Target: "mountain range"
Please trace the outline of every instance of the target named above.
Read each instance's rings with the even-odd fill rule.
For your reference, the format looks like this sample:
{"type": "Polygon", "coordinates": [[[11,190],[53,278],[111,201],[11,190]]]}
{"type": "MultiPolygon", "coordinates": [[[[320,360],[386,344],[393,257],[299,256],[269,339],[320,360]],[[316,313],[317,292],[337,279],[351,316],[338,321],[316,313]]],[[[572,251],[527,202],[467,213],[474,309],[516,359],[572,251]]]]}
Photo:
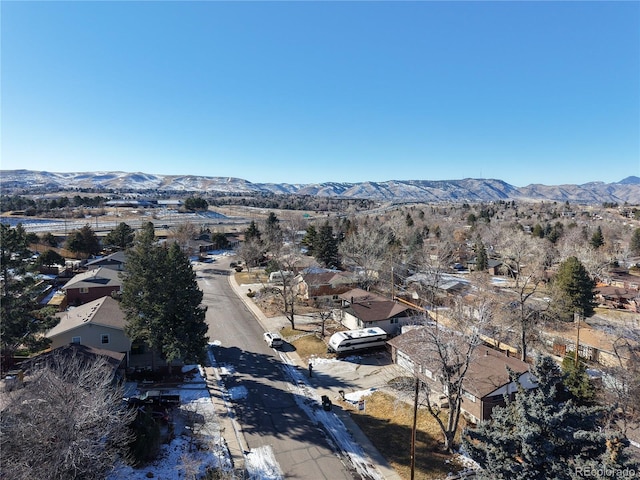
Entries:
{"type": "Polygon", "coordinates": [[[471,179],[431,181],[427,180],[391,180],[383,182],[361,182],[357,183],[331,182],[312,184],[254,183],[238,178],[185,175],[162,175],[142,173],[112,172],[93,172],[59,173],[25,170],[0,170],[0,191],[4,194],[30,194],[74,190],[111,191],[121,193],[147,193],[151,192],[209,194],[218,193],[241,194],[262,193],[307,195],[328,197],[357,198],[395,202],[473,202],[507,200],[552,201],[597,204],[605,202],[636,205],[640,204],[640,178],[632,175],[616,183],[591,182],[580,185],[567,184],[551,186],[539,184],[532,184],[525,187],[516,187],[498,179],[471,179]]]}

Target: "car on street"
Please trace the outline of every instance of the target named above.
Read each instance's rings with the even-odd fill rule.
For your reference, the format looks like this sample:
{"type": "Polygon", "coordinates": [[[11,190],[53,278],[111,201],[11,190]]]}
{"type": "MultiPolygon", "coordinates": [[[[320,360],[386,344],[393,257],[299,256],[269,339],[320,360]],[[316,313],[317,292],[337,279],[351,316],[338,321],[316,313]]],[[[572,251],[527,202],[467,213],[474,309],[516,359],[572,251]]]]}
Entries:
{"type": "Polygon", "coordinates": [[[276,348],[281,347],[283,344],[283,340],[279,333],[275,332],[265,332],[264,335],[264,339],[269,346],[269,347],[276,348]]]}

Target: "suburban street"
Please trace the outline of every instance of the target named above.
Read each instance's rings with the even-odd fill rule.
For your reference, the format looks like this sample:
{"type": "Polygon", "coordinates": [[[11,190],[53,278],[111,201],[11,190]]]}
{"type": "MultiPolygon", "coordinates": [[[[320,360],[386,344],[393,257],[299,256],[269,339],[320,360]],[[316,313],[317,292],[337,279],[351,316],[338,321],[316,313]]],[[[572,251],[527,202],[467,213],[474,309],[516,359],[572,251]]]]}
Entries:
{"type": "Polygon", "coordinates": [[[210,264],[200,264],[195,268],[200,287],[204,294],[203,303],[208,306],[207,317],[209,341],[215,343],[213,350],[218,366],[227,373],[223,379],[228,391],[242,391],[246,393],[232,403],[249,450],[271,448],[284,478],[313,479],[351,479],[360,477],[349,465],[348,460],[339,455],[320,426],[312,422],[307,414],[299,407],[290,384],[290,378],[285,375],[280,357],[262,340],[264,331],[252,313],[238,297],[229,284],[229,258],[222,258],[210,264]]]}

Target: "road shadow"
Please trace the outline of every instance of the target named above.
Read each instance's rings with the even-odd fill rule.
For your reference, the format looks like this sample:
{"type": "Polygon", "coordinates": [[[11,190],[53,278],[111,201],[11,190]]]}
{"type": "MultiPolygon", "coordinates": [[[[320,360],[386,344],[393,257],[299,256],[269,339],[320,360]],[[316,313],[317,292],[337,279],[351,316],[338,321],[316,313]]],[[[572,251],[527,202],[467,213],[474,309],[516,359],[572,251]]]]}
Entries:
{"type": "MultiPolygon", "coordinates": [[[[335,440],[335,422],[342,423],[334,413],[323,408],[321,397],[309,381],[307,370],[298,366],[284,363],[278,358],[268,355],[242,350],[236,347],[212,346],[211,351],[218,367],[233,366],[221,380],[229,393],[227,400],[233,405],[236,416],[243,426],[243,430],[247,435],[272,436],[283,440],[292,439],[321,446],[334,451],[337,446],[339,451],[348,454],[360,446],[335,440]]],[[[337,387],[347,390],[353,386],[335,379],[325,378],[321,381],[332,381],[337,387]]]]}

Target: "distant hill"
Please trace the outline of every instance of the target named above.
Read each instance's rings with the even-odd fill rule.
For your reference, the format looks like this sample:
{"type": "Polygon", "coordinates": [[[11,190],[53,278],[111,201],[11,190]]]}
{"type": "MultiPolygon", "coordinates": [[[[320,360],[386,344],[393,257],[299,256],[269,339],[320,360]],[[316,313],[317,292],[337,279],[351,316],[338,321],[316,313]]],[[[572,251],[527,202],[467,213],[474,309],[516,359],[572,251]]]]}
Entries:
{"type": "Polygon", "coordinates": [[[551,186],[535,184],[524,187],[516,187],[498,179],[470,179],[438,181],[420,180],[351,183],[331,182],[316,184],[293,184],[253,183],[239,178],[184,175],[158,175],[142,173],[106,172],[56,173],[51,172],[22,170],[0,170],[0,189],[3,194],[21,194],[49,192],[72,189],[85,190],[90,189],[122,192],[207,193],[221,192],[232,193],[243,193],[266,192],[277,194],[295,194],[330,197],[361,198],[383,201],[402,202],[472,202],[506,200],[565,201],[588,204],[599,204],[604,202],[640,204],[640,177],[630,176],[617,183],[592,182],[581,185],[561,185],[551,186]]]}

